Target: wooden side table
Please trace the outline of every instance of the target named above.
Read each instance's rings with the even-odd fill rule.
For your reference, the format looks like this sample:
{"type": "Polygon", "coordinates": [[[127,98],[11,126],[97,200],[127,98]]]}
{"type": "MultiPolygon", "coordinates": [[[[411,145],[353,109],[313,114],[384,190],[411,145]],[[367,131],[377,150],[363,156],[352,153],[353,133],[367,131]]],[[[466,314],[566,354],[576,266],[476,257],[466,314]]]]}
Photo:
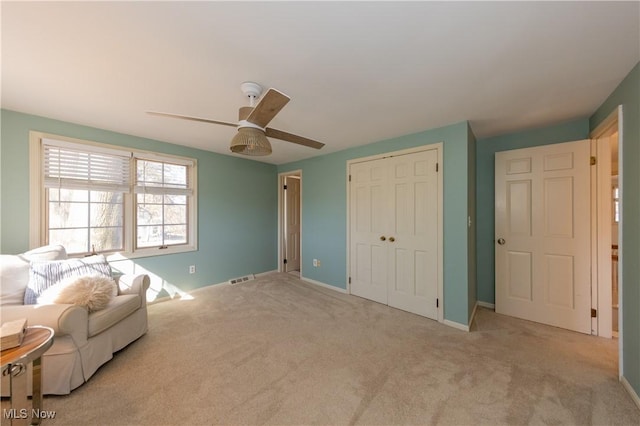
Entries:
{"type": "Polygon", "coordinates": [[[3,410],[2,417],[3,423],[8,420],[12,426],[26,424],[38,425],[43,417],[42,402],[41,357],[53,344],[54,331],[50,327],[33,326],[28,327],[21,345],[17,347],[2,350],[0,355],[2,375],[10,377],[10,387],[11,409],[3,410]],[[31,407],[29,407],[27,395],[27,366],[32,362],[32,400],[31,407]]]}

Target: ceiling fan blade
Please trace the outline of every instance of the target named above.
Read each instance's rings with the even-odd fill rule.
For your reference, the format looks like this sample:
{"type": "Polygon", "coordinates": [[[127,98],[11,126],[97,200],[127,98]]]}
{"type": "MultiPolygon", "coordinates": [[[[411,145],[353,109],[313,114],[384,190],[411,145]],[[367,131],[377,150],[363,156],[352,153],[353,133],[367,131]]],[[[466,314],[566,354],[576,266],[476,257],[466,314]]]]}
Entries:
{"type": "Polygon", "coordinates": [[[320,142],[296,135],[282,131],[271,128],[266,128],[265,131],[266,136],[301,145],[317,149],[321,149],[325,144],[320,142]]]}
{"type": "Polygon", "coordinates": [[[267,92],[260,100],[256,106],[246,119],[247,121],[264,129],[267,125],[284,106],[289,102],[290,98],[286,95],[280,92],[275,89],[271,88],[267,92]]]}
{"type": "Polygon", "coordinates": [[[225,125],[228,126],[237,127],[237,123],[233,123],[221,121],[213,120],[205,118],[196,117],[170,113],[157,112],[153,111],[147,111],[147,114],[159,116],[169,117],[201,122],[213,124],[225,125]]]}

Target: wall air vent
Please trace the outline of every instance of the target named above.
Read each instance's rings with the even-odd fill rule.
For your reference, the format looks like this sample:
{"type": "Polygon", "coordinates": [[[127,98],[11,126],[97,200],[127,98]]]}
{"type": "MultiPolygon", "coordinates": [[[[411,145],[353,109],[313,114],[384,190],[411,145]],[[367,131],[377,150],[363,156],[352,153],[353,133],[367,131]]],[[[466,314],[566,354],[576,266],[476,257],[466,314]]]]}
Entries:
{"type": "Polygon", "coordinates": [[[247,276],[231,279],[229,280],[229,284],[233,284],[232,285],[241,283],[255,279],[255,275],[252,274],[247,276]]]}

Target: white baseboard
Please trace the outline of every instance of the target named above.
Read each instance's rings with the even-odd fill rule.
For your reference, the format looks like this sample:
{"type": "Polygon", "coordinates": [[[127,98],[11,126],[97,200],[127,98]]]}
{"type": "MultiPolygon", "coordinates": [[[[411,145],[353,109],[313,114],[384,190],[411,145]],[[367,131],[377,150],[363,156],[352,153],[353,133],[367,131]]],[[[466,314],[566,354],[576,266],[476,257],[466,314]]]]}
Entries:
{"type": "Polygon", "coordinates": [[[640,397],[635,391],[631,385],[626,379],[623,375],[621,378],[620,376],[620,381],[635,403],[640,410],[640,397]]]}
{"type": "Polygon", "coordinates": [[[331,285],[324,283],[311,279],[302,276],[299,278],[303,281],[326,288],[345,294],[347,294],[347,290],[331,285]]]}
{"type": "Polygon", "coordinates": [[[479,304],[477,300],[476,302],[471,315],[469,321],[468,329],[470,330],[476,315],[479,304]]]}
{"type": "Polygon", "coordinates": [[[462,331],[469,332],[469,327],[470,326],[459,323],[445,319],[443,322],[443,324],[457,329],[462,331]]]}
{"type": "Polygon", "coordinates": [[[474,306],[472,313],[470,317],[469,324],[467,325],[459,323],[449,320],[445,319],[442,323],[448,326],[467,332],[469,332],[477,311],[478,306],[481,306],[481,302],[477,301],[476,300],[476,304],[474,306]]]}
{"type": "Polygon", "coordinates": [[[481,301],[478,301],[476,302],[477,306],[478,306],[489,309],[495,310],[495,304],[490,303],[481,301]]]}

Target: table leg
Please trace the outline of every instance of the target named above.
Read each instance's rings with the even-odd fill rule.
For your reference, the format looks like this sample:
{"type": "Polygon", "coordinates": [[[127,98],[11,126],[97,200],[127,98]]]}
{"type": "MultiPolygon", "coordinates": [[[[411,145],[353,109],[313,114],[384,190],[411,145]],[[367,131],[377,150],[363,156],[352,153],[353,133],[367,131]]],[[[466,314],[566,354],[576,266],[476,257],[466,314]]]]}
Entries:
{"type": "Polygon", "coordinates": [[[27,365],[20,363],[19,363],[9,365],[10,387],[11,413],[10,418],[12,426],[23,425],[28,425],[31,414],[29,408],[27,392],[27,365]]]}
{"type": "Polygon", "coordinates": [[[41,376],[42,373],[41,358],[39,357],[32,361],[32,418],[31,425],[39,425],[41,421],[40,414],[42,410],[42,394],[41,383],[42,385],[41,376]]]}

